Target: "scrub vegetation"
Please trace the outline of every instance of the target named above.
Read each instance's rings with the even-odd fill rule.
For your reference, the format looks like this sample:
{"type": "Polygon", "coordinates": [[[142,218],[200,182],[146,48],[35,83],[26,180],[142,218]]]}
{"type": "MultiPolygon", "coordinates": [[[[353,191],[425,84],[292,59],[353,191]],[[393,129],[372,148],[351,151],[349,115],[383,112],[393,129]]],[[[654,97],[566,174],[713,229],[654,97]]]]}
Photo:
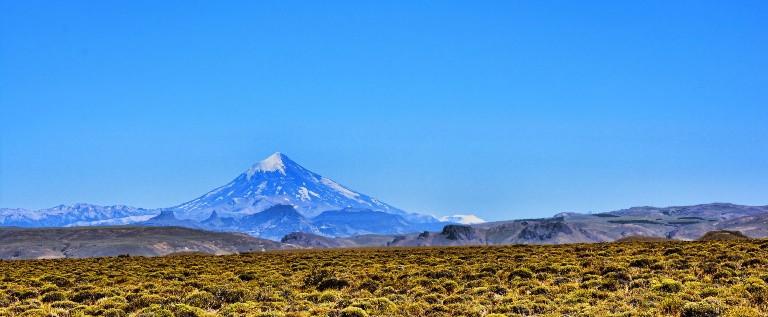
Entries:
{"type": "Polygon", "coordinates": [[[171,257],[128,257],[73,259],[0,261],[0,315],[7,316],[318,316],[732,316],[766,316],[768,309],[768,240],[744,239],[724,241],[599,243],[595,244],[392,248],[277,251],[221,256],[182,254],[171,257]]]}

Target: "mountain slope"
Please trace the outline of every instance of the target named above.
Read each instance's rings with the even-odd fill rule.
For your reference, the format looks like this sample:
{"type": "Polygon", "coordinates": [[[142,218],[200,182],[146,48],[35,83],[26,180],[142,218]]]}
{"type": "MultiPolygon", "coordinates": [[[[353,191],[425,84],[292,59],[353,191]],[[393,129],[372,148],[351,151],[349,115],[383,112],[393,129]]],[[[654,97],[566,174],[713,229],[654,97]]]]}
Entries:
{"type": "Polygon", "coordinates": [[[621,216],[633,216],[652,217],[657,216],[680,217],[695,217],[704,218],[710,220],[728,220],[741,217],[768,213],[768,206],[747,206],[728,203],[712,203],[708,204],[702,204],[690,206],[675,206],[659,208],[660,207],[634,207],[606,213],[621,216]]]}
{"type": "Polygon", "coordinates": [[[333,236],[351,236],[369,234],[401,234],[419,231],[420,227],[418,224],[412,224],[400,215],[389,214],[384,212],[365,209],[345,208],[347,209],[339,210],[326,211],[311,219],[332,226],[338,231],[333,236]]]}
{"type": "Polygon", "coordinates": [[[243,217],[238,220],[238,231],[263,238],[279,241],[282,237],[289,233],[298,231],[322,235],[327,233],[322,229],[323,225],[315,222],[303,216],[297,212],[293,206],[289,205],[276,205],[261,212],[243,217]]]}
{"type": "Polygon", "coordinates": [[[179,217],[200,220],[207,218],[215,210],[220,216],[237,218],[256,213],[278,204],[290,204],[296,207],[297,211],[304,216],[310,218],[328,210],[337,210],[350,207],[376,210],[403,216],[412,221],[425,222],[438,222],[434,217],[409,213],[350,189],[304,168],[281,153],[276,153],[266,159],[256,164],[229,183],[191,201],[172,208],[179,217]]]}
{"type": "Polygon", "coordinates": [[[173,226],[190,228],[197,229],[203,229],[206,227],[204,225],[198,222],[192,220],[186,219],[179,219],[175,217],[173,211],[169,210],[164,210],[158,215],[146,221],[140,222],[136,225],[147,226],[173,226]]]}

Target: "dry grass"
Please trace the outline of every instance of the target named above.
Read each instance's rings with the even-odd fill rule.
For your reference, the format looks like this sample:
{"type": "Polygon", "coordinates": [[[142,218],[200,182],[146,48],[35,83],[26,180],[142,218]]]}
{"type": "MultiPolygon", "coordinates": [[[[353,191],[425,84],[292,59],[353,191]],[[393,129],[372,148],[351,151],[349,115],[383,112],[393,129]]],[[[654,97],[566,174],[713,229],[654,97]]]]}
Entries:
{"type": "Polygon", "coordinates": [[[695,242],[636,242],[539,246],[523,245],[483,247],[384,248],[269,252],[226,256],[183,255],[153,258],[136,257],[77,259],[0,261],[0,315],[9,316],[424,316],[765,316],[768,309],[768,240],[742,240],[695,242]]]}

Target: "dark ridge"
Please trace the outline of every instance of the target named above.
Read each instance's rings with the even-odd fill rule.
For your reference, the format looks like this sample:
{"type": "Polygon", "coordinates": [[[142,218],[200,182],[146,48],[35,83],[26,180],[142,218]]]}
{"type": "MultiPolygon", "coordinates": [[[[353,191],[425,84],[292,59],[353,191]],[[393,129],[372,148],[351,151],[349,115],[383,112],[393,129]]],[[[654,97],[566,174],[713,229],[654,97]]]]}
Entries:
{"type": "Polygon", "coordinates": [[[660,225],[662,224],[657,222],[646,220],[611,220],[607,221],[610,223],[623,224],[656,224],[660,225]]]}
{"type": "Polygon", "coordinates": [[[208,223],[219,220],[220,219],[216,210],[213,210],[209,217],[205,221],[204,219],[203,223],[208,223]]]}
{"type": "Polygon", "coordinates": [[[669,221],[668,223],[672,225],[684,225],[695,224],[700,223],[697,221],[669,221]]]}
{"type": "Polygon", "coordinates": [[[593,216],[605,218],[620,217],[622,216],[620,216],[608,213],[600,213],[598,214],[593,214],[593,216]]]}

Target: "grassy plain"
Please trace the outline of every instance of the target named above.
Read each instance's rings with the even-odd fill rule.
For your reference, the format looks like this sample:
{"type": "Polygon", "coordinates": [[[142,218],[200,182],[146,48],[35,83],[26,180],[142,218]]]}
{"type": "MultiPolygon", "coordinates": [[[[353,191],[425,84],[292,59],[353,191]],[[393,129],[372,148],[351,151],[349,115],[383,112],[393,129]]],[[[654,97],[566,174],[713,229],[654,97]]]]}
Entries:
{"type": "Polygon", "coordinates": [[[642,242],[554,245],[532,245],[277,251],[224,256],[186,255],[153,258],[137,257],[0,261],[0,315],[11,316],[291,316],[696,316],[768,316],[768,240],[747,239],[727,241],[683,242],[642,242]]]}

